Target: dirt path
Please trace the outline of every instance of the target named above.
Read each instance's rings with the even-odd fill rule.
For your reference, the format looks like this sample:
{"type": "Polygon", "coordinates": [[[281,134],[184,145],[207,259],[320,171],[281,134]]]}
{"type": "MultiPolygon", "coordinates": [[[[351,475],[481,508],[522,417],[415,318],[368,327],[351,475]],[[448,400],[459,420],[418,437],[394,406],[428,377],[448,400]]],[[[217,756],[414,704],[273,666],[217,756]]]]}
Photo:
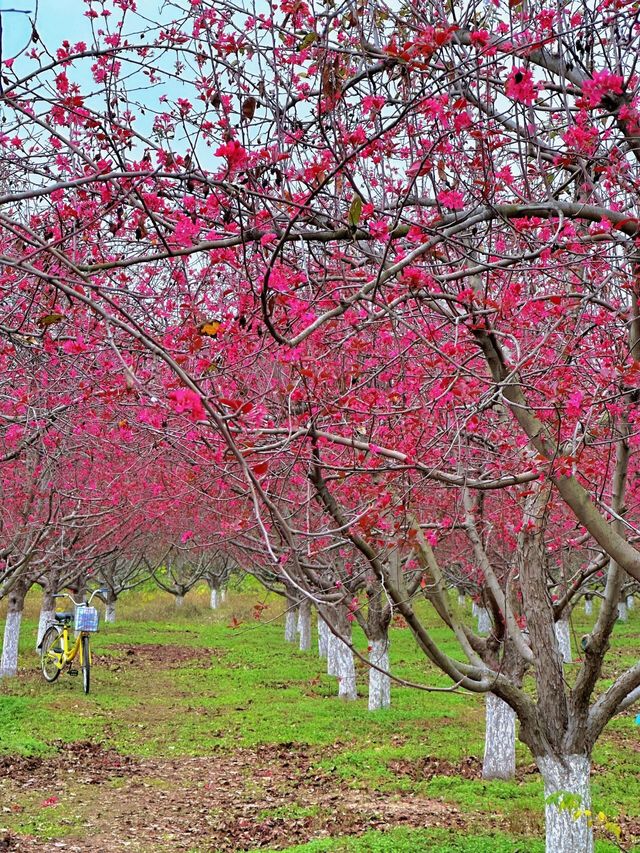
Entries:
{"type": "Polygon", "coordinates": [[[0,848],[16,853],[43,853],[63,850],[72,853],[199,851],[226,853],[264,847],[280,848],[319,838],[403,825],[420,827],[439,826],[464,829],[465,820],[457,808],[439,801],[420,797],[394,798],[386,794],[352,790],[333,773],[314,768],[320,756],[299,745],[267,746],[202,758],[158,759],[130,759],[87,742],[69,747],[61,744],[58,756],[46,759],[1,759],[0,774],[5,812],[27,809],[19,805],[27,794],[33,801],[27,812],[49,810],[46,817],[63,828],[59,838],[45,841],[35,836],[11,834],[4,841],[0,835],[0,848]]]}

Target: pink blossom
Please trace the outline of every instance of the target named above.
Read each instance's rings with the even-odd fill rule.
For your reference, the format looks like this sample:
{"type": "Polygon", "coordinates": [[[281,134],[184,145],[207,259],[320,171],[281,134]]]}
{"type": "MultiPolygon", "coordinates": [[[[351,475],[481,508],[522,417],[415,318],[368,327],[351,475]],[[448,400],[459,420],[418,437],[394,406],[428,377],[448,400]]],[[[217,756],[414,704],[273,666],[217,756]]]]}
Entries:
{"type": "Polygon", "coordinates": [[[507,79],[505,90],[506,95],[517,101],[526,104],[533,104],[538,94],[539,84],[534,82],[531,72],[525,68],[514,67],[507,79]]]}
{"type": "Polygon", "coordinates": [[[7,430],[5,434],[5,439],[8,445],[12,446],[21,439],[24,433],[24,429],[21,425],[13,424],[7,430]]]}
{"type": "Polygon", "coordinates": [[[186,413],[191,420],[195,422],[206,419],[206,414],[201,400],[199,395],[190,389],[186,388],[180,388],[170,392],[169,397],[172,407],[177,414],[186,413]]]}
{"type": "Polygon", "coordinates": [[[55,79],[57,88],[60,93],[64,95],[69,92],[69,83],[68,78],[65,72],[61,72],[61,73],[57,75],[55,79]]]}
{"type": "Polygon", "coordinates": [[[537,15],[537,19],[543,29],[551,30],[556,16],[556,12],[551,9],[544,9],[537,15]]]}
{"type": "Polygon", "coordinates": [[[592,107],[597,106],[606,95],[615,94],[622,94],[622,86],[624,81],[622,77],[607,70],[593,72],[591,79],[585,81],[582,85],[583,95],[588,105],[592,107]]]}
{"type": "Polygon", "coordinates": [[[446,190],[438,193],[437,198],[440,203],[451,210],[462,210],[464,207],[464,197],[461,192],[454,190],[446,190]]]}
{"type": "Polygon", "coordinates": [[[471,126],[472,122],[471,118],[469,114],[466,110],[464,110],[456,114],[454,118],[454,128],[457,133],[471,126]]]}
{"type": "Polygon", "coordinates": [[[186,246],[191,245],[193,240],[197,237],[200,229],[198,224],[193,222],[191,217],[181,216],[176,223],[174,230],[174,239],[179,245],[186,246]]]}
{"type": "Polygon", "coordinates": [[[243,168],[246,164],[248,159],[248,155],[246,150],[237,140],[233,140],[221,146],[214,152],[216,156],[225,158],[227,160],[229,171],[234,172],[243,168]]]}
{"type": "Polygon", "coordinates": [[[490,36],[488,30],[479,30],[471,32],[470,36],[470,40],[473,47],[477,48],[481,48],[486,46],[489,42],[490,36]]]}
{"type": "Polygon", "coordinates": [[[575,391],[567,398],[566,411],[570,417],[578,417],[582,411],[582,403],[585,395],[580,391],[575,391]]]}
{"type": "Polygon", "coordinates": [[[353,145],[360,145],[366,142],[367,138],[364,128],[360,124],[360,126],[350,133],[348,138],[350,143],[353,145]]]}
{"type": "Polygon", "coordinates": [[[137,415],[137,420],[142,423],[145,423],[155,428],[159,428],[162,427],[164,418],[162,411],[158,409],[143,407],[137,415]]]}
{"type": "Polygon", "coordinates": [[[88,350],[88,347],[83,337],[80,335],[73,339],[66,340],[62,345],[62,348],[64,352],[71,355],[80,354],[88,350]]]}
{"type": "Polygon", "coordinates": [[[368,228],[369,232],[374,239],[382,241],[386,241],[389,235],[389,226],[387,220],[376,220],[378,221],[373,221],[368,224],[368,228]]]}
{"type": "Polygon", "coordinates": [[[386,99],[382,96],[374,96],[368,95],[363,97],[362,102],[362,108],[363,112],[376,113],[384,106],[386,99]]]}

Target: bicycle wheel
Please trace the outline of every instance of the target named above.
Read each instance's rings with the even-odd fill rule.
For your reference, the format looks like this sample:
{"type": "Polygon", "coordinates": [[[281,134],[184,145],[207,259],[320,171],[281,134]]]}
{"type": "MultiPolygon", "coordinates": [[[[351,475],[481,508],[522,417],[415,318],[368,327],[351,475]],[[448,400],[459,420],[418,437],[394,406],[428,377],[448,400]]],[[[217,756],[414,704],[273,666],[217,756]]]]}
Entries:
{"type": "Polygon", "coordinates": [[[47,630],[44,635],[41,646],[41,665],[43,676],[47,682],[52,682],[56,680],[60,674],[61,670],[58,664],[62,660],[63,648],[61,636],[62,634],[61,630],[55,626],[51,626],[47,630]]]}
{"type": "Polygon", "coordinates": [[[90,689],[90,658],[89,637],[85,634],[81,639],[82,666],[83,689],[85,694],[88,694],[90,689]]]}

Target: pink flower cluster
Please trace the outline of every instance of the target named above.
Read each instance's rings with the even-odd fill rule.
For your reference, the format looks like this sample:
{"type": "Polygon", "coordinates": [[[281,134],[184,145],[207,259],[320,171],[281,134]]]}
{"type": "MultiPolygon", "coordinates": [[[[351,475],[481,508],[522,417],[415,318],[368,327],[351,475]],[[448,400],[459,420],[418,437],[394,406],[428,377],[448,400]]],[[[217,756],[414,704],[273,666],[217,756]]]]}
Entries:
{"type": "Polygon", "coordinates": [[[189,419],[195,422],[205,419],[206,415],[202,402],[198,394],[187,388],[180,388],[170,392],[169,397],[171,405],[175,412],[179,414],[186,413],[189,419]]]}
{"type": "Polygon", "coordinates": [[[248,156],[246,149],[236,140],[232,140],[221,146],[214,152],[216,156],[225,158],[227,160],[229,172],[234,173],[242,169],[247,164],[248,156]]]}
{"type": "Polygon", "coordinates": [[[451,210],[462,210],[464,207],[464,196],[461,192],[454,190],[447,190],[445,191],[440,191],[437,196],[438,201],[443,205],[451,210]]]}
{"type": "Polygon", "coordinates": [[[607,70],[601,70],[603,71],[593,72],[591,79],[585,81],[582,85],[583,96],[588,106],[593,107],[598,106],[602,100],[606,95],[617,94],[622,94],[624,81],[622,77],[607,70]]]}
{"type": "Polygon", "coordinates": [[[538,95],[539,84],[535,82],[531,73],[528,69],[519,67],[514,67],[508,77],[505,86],[505,91],[506,95],[516,101],[526,104],[533,104],[538,95]]]}

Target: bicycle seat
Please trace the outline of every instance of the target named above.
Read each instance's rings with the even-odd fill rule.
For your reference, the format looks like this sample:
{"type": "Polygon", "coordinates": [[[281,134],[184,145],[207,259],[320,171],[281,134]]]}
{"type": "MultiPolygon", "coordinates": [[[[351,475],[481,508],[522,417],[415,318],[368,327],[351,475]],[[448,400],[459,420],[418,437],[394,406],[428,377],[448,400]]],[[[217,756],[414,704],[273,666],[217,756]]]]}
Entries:
{"type": "Polygon", "coordinates": [[[69,611],[64,612],[59,612],[55,613],[55,619],[60,622],[65,622],[73,620],[73,613],[69,611]]]}

